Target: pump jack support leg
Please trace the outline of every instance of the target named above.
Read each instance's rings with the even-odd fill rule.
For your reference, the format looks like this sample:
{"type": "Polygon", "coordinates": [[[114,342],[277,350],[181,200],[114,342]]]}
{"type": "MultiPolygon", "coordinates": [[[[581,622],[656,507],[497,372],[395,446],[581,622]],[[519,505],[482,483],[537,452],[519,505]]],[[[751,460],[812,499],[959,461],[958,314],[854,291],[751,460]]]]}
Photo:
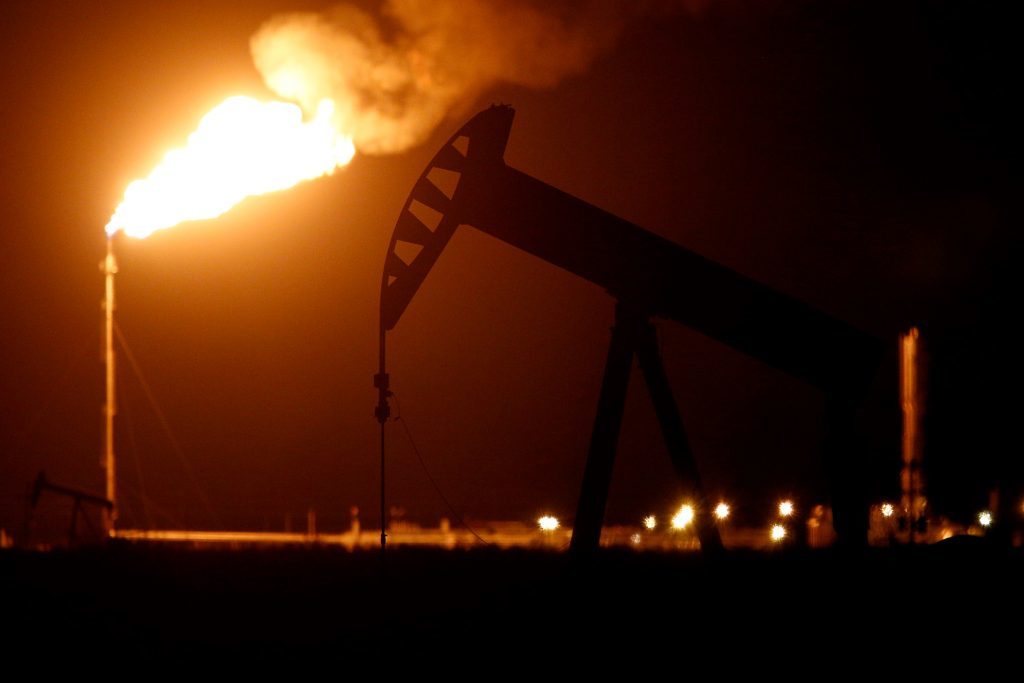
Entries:
{"type": "Polygon", "coordinates": [[[639,329],[636,342],[636,351],[674,469],[685,486],[691,487],[695,503],[704,514],[697,514],[695,520],[696,528],[702,551],[709,555],[720,552],[723,548],[718,530],[707,513],[710,509],[710,502],[706,497],[692,450],[669,383],[664,368],[657,344],[655,328],[648,320],[643,320],[639,329]]]}
{"type": "Polygon", "coordinates": [[[77,520],[80,508],[81,499],[76,496],[72,508],[71,520],[69,530],[68,539],[69,547],[74,545],[76,537],[77,527],[77,520]]]}
{"type": "Polygon", "coordinates": [[[827,401],[828,430],[826,440],[826,462],[831,483],[834,527],[839,547],[855,551],[864,549],[867,545],[867,539],[869,518],[864,471],[856,424],[856,402],[848,397],[830,396],[827,401]]]}
{"type": "Polygon", "coordinates": [[[575,558],[582,558],[598,548],[628,386],[633,358],[633,341],[635,334],[633,323],[622,305],[618,304],[616,310],[616,321],[613,328],[598,407],[591,438],[588,456],[570,546],[570,554],[575,558]]]}

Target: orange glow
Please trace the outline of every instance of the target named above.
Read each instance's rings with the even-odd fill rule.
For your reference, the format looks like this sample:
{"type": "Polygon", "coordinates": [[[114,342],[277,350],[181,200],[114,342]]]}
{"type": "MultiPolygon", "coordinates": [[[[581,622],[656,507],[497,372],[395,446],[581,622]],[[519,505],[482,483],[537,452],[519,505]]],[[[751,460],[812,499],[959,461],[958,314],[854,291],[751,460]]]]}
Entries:
{"type": "Polygon", "coordinates": [[[304,122],[302,111],[297,105],[281,101],[261,102],[250,97],[230,97],[209,112],[190,136],[186,146],[169,152],[147,178],[134,181],[127,187],[123,200],[106,226],[106,232],[111,235],[120,230],[133,237],[144,238],[158,230],[171,227],[185,221],[215,218],[248,197],[289,188],[302,181],[321,177],[350,162],[356,152],[352,140],[334,127],[334,103],[330,100],[321,101],[314,118],[304,122]]]}
{"type": "Polygon", "coordinates": [[[110,537],[131,541],[160,541],[198,543],[305,544],[313,541],[326,544],[343,544],[346,540],[346,534],[313,534],[282,532],[213,531],[177,530],[147,530],[117,529],[109,533],[110,537]]]}

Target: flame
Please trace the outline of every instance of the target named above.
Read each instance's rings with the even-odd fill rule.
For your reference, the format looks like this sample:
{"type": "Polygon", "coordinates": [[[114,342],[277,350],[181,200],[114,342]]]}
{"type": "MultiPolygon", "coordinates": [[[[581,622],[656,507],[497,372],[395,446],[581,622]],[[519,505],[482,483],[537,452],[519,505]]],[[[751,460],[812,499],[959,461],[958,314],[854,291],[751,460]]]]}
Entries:
{"type": "Polygon", "coordinates": [[[334,101],[327,99],[320,101],[315,117],[305,122],[299,105],[281,101],[261,102],[253,98],[238,96],[229,98],[209,112],[190,136],[185,147],[170,151],[148,177],[131,183],[106,228],[108,236],[122,230],[131,237],[144,238],[158,230],[171,227],[185,221],[215,218],[248,197],[290,188],[302,181],[321,177],[350,162],[356,152],[351,138],[340,133],[333,124],[335,110],[334,101]]]}

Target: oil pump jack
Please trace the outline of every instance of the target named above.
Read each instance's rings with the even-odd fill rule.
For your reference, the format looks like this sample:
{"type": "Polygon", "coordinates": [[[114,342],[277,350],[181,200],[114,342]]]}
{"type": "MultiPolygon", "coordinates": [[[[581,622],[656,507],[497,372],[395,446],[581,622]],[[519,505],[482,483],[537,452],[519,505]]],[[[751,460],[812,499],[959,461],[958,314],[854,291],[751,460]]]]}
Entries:
{"type": "MultiPolygon", "coordinates": [[[[384,500],[384,426],[389,416],[389,380],[385,364],[385,332],[392,330],[459,225],[468,225],[603,287],[616,301],[615,318],[569,551],[583,556],[598,546],[633,357],[638,358],[674,468],[699,504],[704,498],[699,473],[661,359],[652,318],[669,318],[813,385],[825,394],[829,425],[825,447],[837,536],[843,544],[858,545],[866,542],[867,507],[856,457],[855,413],[880,357],[880,343],[849,325],[506,165],[503,158],[515,112],[511,106],[496,105],[476,115],[451,137],[427,166],[406,200],[388,246],[381,287],[379,373],[374,377],[379,401],[375,413],[381,426],[382,548],[386,544],[384,500]],[[412,259],[399,257],[410,244],[419,250],[412,259]],[[436,220],[421,219],[429,212],[436,220]]],[[[722,541],[708,515],[698,515],[696,529],[703,551],[720,550],[722,541]]]]}

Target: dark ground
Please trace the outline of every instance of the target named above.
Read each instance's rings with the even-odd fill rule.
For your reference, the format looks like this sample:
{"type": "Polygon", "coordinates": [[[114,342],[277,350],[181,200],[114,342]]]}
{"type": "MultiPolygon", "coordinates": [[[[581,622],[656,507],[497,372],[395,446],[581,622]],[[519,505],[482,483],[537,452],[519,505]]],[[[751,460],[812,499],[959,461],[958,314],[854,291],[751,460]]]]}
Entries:
{"type": "Polygon", "coordinates": [[[712,563],[696,554],[604,552],[585,569],[570,567],[566,555],[532,551],[389,551],[385,572],[378,553],[349,553],[338,549],[222,550],[127,546],[44,553],[0,553],[5,660],[12,662],[58,654],[72,663],[78,655],[95,664],[104,652],[115,662],[172,661],[179,664],[210,657],[227,663],[332,662],[346,672],[354,666],[421,666],[435,670],[503,672],[505,666],[581,662],[586,669],[612,663],[640,666],[701,663],[717,670],[829,666],[889,670],[893,667],[933,665],[959,655],[986,660],[1011,656],[1017,649],[1024,555],[963,537],[936,546],[841,555],[831,551],[792,551],[762,554],[734,552],[712,563]]]}

